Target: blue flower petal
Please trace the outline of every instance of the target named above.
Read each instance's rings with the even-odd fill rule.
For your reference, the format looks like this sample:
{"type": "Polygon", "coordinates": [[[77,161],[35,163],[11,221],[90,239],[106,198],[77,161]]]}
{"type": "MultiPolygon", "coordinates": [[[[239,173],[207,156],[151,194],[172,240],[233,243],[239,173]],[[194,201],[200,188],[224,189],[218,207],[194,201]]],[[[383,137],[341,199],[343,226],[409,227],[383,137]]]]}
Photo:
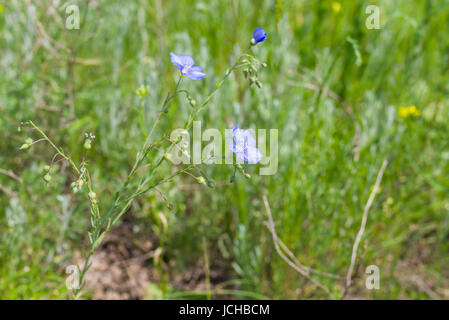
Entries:
{"type": "Polygon", "coordinates": [[[251,164],[257,164],[262,158],[262,154],[256,146],[256,140],[250,131],[245,129],[241,129],[237,126],[235,126],[231,129],[231,133],[233,137],[233,141],[228,138],[231,141],[229,146],[232,152],[236,153],[237,156],[242,160],[251,164]]]}
{"type": "Polygon", "coordinates": [[[194,65],[194,61],[193,58],[187,55],[178,55],[172,52],[170,52],[170,59],[172,63],[173,64],[178,68],[182,75],[186,75],[187,71],[194,65]]]}
{"type": "Polygon", "coordinates": [[[250,147],[256,147],[256,140],[250,131],[245,129],[239,129],[238,127],[234,130],[233,128],[232,132],[235,142],[237,145],[243,148],[250,147]]]}
{"type": "Polygon", "coordinates": [[[189,78],[195,80],[199,80],[205,77],[206,75],[203,71],[201,67],[195,65],[195,66],[190,67],[187,71],[186,74],[189,78]]]}
{"type": "Polygon", "coordinates": [[[233,140],[234,139],[228,138],[225,139],[228,141],[229,141],[229,147],[230,151],[235,153],[236,151],[235,144],[233,140]]]}
{"type": "Polygon", "coordinates": [[[254,30],[252,38],[254,39],[254,43],[257,43],[265,41],[266,37],[267,39],[267,34],[265,30],[263,28],[259,27],[258,27],[254,30]]]}
{"type": "Polygon", "coordinates": [[[250,164],[257,164],[262,159],[262,155],[260,151],[257,148],[253,147],[249,147],[240,152],[236,152],[237,156],[245,162],[247,162],[250,164]]]}

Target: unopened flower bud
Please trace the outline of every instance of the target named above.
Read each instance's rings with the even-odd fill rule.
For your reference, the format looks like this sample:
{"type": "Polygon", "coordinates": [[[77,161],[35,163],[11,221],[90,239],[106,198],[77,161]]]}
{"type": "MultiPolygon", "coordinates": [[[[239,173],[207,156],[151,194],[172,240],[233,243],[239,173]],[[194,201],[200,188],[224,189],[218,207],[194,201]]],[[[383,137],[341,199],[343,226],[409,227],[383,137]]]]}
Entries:
{"type": "Polygon", "coordinates": [[[49,172],[50,170],[50,166],[49,165],[45,165],[43,169],[45,173],[46,172],[49,172]]]}
{"type": "Polygon", "coordinates": [[[251,41],[251,45],[254,45],[260,42],[264,42],[267,37],[267,34],[265,30],[263,28],[259,27],[258,27],[254,30],[251,41]]]}
{"type": "Polygon", "coordinates": [[[141,98],[143,98],[147,96],[149,92],[150,87],[148,85],[146,86],[142,85],[136,90],[136,94],[141,98]]]}
{"type": "Polygon", "coordinates": [[[25,144],[27,144],[31,145],[33,143],[33,139],[32,138],[28,138],[25,140],[25,144]]]}

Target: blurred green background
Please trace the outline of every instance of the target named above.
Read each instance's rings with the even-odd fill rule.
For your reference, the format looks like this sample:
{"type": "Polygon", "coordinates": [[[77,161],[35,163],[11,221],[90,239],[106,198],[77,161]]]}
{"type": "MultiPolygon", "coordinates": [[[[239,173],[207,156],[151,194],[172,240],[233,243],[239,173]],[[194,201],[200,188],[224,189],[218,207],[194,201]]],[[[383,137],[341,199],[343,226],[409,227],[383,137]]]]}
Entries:
{"type": "MultiPolygon", "coordinates": [[[[268,40],[253,49],[254,56],[268,64],[258,74],[264,88],[250,87],[240,71],[233,74],[200,117],[203,128],[227,129],[236,124],[243,128],[279,128],[279,170],[274,176],[259,176],[256,168],[249,168],[250,180],[241,177],[229,184],[233,166],[200,166],[216,183],[214,190],[198,184],[187,174],[160,188],[167,202],[155,191],[140,197],[98,252],[97,265],[119,252],[123,259],[116,271],[93,266],[90,272],[100,277],[87,288],[85,298],[116,298],[110,292],[121,292],[120,298],[231,298],[310,299],[339,298],[350,262],[352,246],[360,226],[363,210],[383,160],[390,161],[370,213],[360,248],[349,298],[390,299],[449,299],[448,237],[449,233],[449,99],[449,0],[321,1],[306,0],[228,1],[97,0],[93,1],[0,1],[0,176],[0,299],[64,299],[70,297],[65,285],[65,267],[80,262],[88,247],[89,211],[85,193],[73,194],[69,185],[76,178],[62,161],[54,169],[52,182],[45,187],[42,170],[55,154],[48,144],[38,143],[27,151],[15,152],[28,135],[37,140],[35,132],[16,130],[21,120],[33,120],[77,162],[87,158],[103,211],[132,166],[142,139],[138,124],[136,89],[142,84],[151,86],[145,102],[145,123],[150,128],[166,94],[175,84],[178,72],[169,59],[169,52],[190,54],[208,75],[203,81],[184,80],[183,85],[200,102],[248,45],[254,27],[261,26],[268,32],[268,40]],[[318,274],[312,276],[330,289],[330,295],[293,270],[277,255],[266,221],[263,195],[267,195],[279,237],[303,265],[336,275],[338,279],[318,274]],[[80,30],[68,30],[65,25],[67,3],[79,5],[81,17],[80,30]],[[365,289],[365,267],[375,264],[380,268],[380,290],[365,289]],[[365,25],[367,5],[379,5],[381,29],[368,30],[365,25]],[[84,132],[97,135],[91,150],[83,150],[84,132]],[[122,274],[105,284],[101,281],[116,272],[122,274]]],[[[191,109],[185,97],[174,99],[169,111],[157,128],[157,136],[182,126],[191,109]]],[[[173,168],[165,164],[161,173],[169,174],[173,168]]]]}

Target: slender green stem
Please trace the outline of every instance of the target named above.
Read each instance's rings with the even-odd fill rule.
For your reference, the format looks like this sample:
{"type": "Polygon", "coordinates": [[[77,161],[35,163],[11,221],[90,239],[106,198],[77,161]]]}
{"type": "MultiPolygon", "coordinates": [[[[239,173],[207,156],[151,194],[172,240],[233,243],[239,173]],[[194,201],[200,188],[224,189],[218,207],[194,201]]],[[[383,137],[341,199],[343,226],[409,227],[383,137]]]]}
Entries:
{"type": "Polygon", "coordinates": [[[62,149],[61,149],[54,144],[42,130],[31,121],[27,122],[36,130],[38,131],[40,135],[44,137],[55,150],[66,160],[67,160],[72,167],[74,171],[78,174],[80,174],[80,170],[78,168],[71,158],[66,155],[65,154],[62,149]]]}
{"type": "Polygon", "coordinates": [[[141,133],[144,139],[148,135],[146,134],[145,123],[144,113],[145,109],[144,103],[144,99],[140,98],[139,107],[139,111],[138,109],[139,115],[139,122],[141,133]]]}
{"type": "Polygon", "coordinates": [[[113,204],[109,209],[106,214],[102,219],[102,225],[111,217],[113,213],[115,208],[119,205],[121,197],[124,191],[128,186],[137,169],[138,169],[146,157],[150,149],[147,147],[150,141],[155,128],[159,121],[167,106],[170,101],[176,94],[181,83],[182,77],[180,77],[177,82],[176,86],[172,94],[168,94],[162,105],[161,110],[158,114],[150,132],[146,138],[143,146],[136,156],[136,160],[125,182],[120,189],[116,194],[113,204]]]}
{"type": "MultiPolygon", "coordinates": [[[[88,270],[90,265],[90,261],[96,247],[100,244],[103,237],[119,220],[127,211],[135,198],[164,183],[169,181],[181,173],[186,172],[195,167],[192,165],[154,183],[150,184],[157,170],[166,158],[165,155],[174,147],[173,143],[168,147],[167,151],[163,153],[155,165],[153,166],[149,176],[139,182],[134,192],[127,199],[122,200],[123,194],[127,189],[133,177],[144,161],[154,144],[149,146],[153,133],[163,114],[165,114],[168,110],[167,106],[174,97],[181,93],[189,94],[186,90],[178,90],[183,77],[179,77],[173,93],[167,95],[148,135],[145,133],[143,102],[140,102],[139,119],[142,132],[145,137],[145,141],[141,149],[137,154],[134,164],[121,188],[116,192],[113,203],[101,218],[97,202],[91,200],[91,232],[89,230],[90,248],[82,269],[80,272],[80,288],[74,290],[74,295],[77,299],[83,287],[85,275],[88,270]],[[116,210],[122,202],[125,205],[115,214],[116,210]]],[[[190,114],[189,119],[186,123],[185,128],[190,128],[194,120],[198,115],[209,103],[218,90],[233,71],[241,65],[241,59],[251,47],[249,47],[225,74],[216,87],[196,109],[190,114]]],[[[41,134],[62,157],[69,162],[73,169],[78,174],[82,174],[83,168],[79,169],[70,157],[64,154],[63,150],[59,148],[47,137],[43,131],[30,121],[29,123],[41,134]]],[[[92,185],[89,174],[87,172],[89,183],[89,192],[93,192],[92,185]]]]}

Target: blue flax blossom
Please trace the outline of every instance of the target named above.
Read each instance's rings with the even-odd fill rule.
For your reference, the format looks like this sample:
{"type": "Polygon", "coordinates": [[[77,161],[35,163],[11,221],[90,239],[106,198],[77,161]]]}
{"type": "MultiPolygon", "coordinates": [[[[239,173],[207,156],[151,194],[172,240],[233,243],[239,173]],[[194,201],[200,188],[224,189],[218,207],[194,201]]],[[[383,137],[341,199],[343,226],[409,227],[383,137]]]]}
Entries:
{"type": "Polygon", "coordinates": [[[267,33],[266,32],[263,28],[259,27],[258,27],[254,29],[253,35],[251,40],[251,44],[254,45],[260,42],[261,42],[265,41],[267,37],[267,33]]]}
{"type": "Polygon", "coordinates": [[[205,72],[204,74],[202,68],[196,65],[194,65],[194,61],[193,58],[187,55],[176,55],[175,53],[171,52],[170,53],[170,59],[173,65],[175,65],[179,70],[182,76],[186,76],[194,80],[199,80],[205,77],[205,72]]]}
{"type": "Polygon", "coordinates": [[[256,140],[249,130],[243,129],[239,129],[239,126],[234,126],[231,130],[231,132],[233,139],[228,138],[230,142],[229,148],[233,152],[242,160],[251,164],[257,164],[262,158],[262,154],[256,146],[256,140]]]}

